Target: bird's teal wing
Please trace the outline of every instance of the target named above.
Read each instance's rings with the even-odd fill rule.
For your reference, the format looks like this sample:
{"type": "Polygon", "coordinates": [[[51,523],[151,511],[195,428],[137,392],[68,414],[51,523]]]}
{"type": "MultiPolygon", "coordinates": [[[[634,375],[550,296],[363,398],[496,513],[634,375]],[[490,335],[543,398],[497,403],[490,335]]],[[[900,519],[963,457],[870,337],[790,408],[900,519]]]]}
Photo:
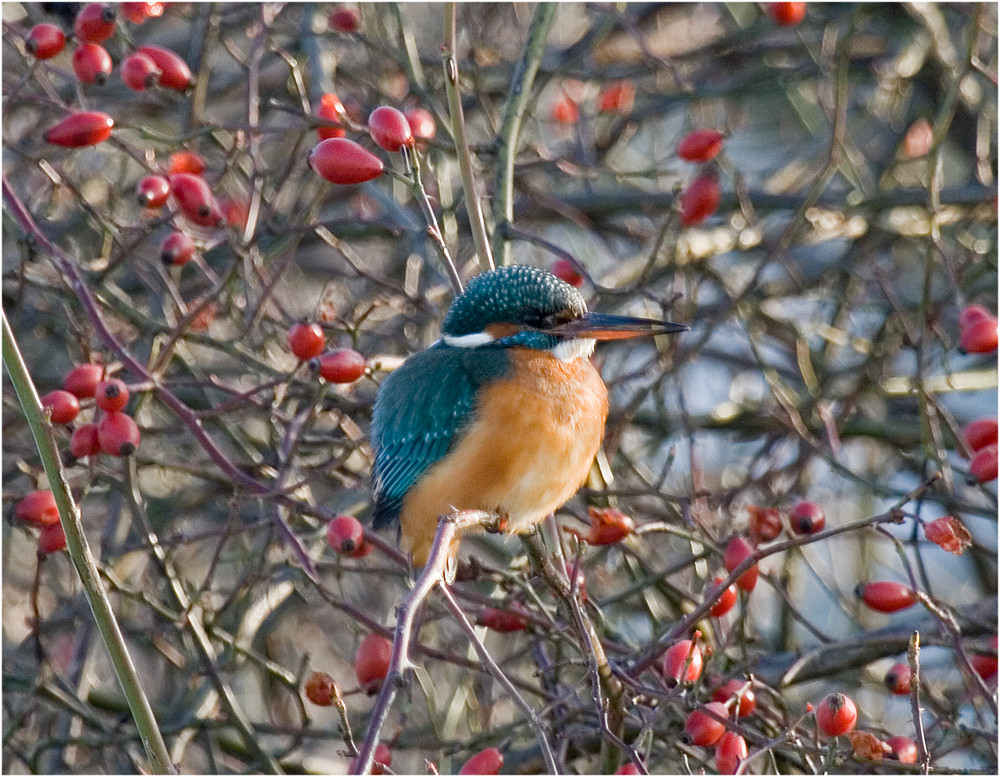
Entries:
{"type": "Polygon", "coordinates": [[[434,463],[445,456],[472,418],[478,389],[505,373],[507,361],[502,348],[460,348],[439,343],[409,358],[383,381],[377,393],[372,419],[371,440],[375,456],[372,474],[372,484],[375,497],[374,528],[379,529],[397,524],[404,496],[421,475],[434,463]]]}

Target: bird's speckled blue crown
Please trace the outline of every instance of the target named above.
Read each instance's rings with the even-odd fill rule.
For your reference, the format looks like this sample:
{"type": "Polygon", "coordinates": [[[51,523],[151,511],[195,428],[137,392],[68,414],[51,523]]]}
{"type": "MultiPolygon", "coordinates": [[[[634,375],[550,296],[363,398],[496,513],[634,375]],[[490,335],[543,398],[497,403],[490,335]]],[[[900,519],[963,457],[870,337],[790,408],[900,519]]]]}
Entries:
{"type": "Polygon", "coordinates": [[[442,327],[444,334],[450,336],[460,336],[482,332],[487,325],[500,323],[517,323],[540,327],[551,324],[556,317],[565,320],[577,319],[588,311],[582,296],[570,285],[547,271],[529,266],[511,265],[479,274],[470,280],[463,293],[453,301],[446,314],[442,327]]]}

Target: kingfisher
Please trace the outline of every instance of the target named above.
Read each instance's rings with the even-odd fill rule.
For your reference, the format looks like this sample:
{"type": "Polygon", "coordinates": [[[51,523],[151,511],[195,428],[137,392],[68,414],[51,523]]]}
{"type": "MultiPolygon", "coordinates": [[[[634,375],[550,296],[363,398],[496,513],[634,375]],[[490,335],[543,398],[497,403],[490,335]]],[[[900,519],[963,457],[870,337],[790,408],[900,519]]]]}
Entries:
{"type": "MultiPolygon", "coordinates": [[[[510,264],[475,276],[452,302],[442,323],[442,337],[427,349],[411,356],[381,382],[376,395],[371,428],[373,453],[374,529],[397,526],[401,548],[409,553],[414,567],[425,566],[440,517],[461,510],[483,510],[497,515],[508,534],[526,532],[567,501],[585,481],[603,438],[609,405],[607,388],[590,359],[597,340],[612,340],[685,331],[687,326],[664,321],[590,312],[576,288],[543,269],[510,264]]],[[[449,550],[449,564],[454,565],[458,539],[449,550]]]]}

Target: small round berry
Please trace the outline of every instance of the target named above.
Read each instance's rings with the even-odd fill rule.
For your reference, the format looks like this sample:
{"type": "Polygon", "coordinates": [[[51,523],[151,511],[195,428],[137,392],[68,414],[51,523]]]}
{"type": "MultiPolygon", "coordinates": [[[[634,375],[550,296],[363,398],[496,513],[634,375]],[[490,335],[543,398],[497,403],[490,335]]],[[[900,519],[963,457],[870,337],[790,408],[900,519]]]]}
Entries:
{"type": "Polygon", "coordinates": [[[602,113],[615,113],[621,115],[628,115],[633,109],[636,90],[635,85],[630,81],[620,81],[606,85],[598,95],[598,111],[602,113]]]}
{"type": "Polygon", "coordinates": [[[310,363],[310,368],[318,371],[327,382],[344,384],[354,382],[364,375],[366,364],[364,357],[360,353],[349,348],[340,348],[328,352],[314,358],[310,363]]]}
{"type": "Polygon", "coordinates": [[[316,129],[320,140],[345,136],[346,130],[339,123],[343,118],[346,112],[342,103],[335,93],[324,93],[321,98],[321,102],[316,112],[318,117],[330,121],[339,122],[333,126],[321,126],[316,129]]]}
{"type": "Polygon", "coordinates": [[[115,11],[111,6],[100,3],[90,3],[80,10],[75,20],[74,30],[77,38],[83,42],[94,43],[100,43],[113,35],[116,27],[115,11]]]}
{"type": "Polygon", "coordinates": [[[991,317],[978,319],[960,332],[960,348],[967,353],[992,353],[998,349],[998,324],[997,319],[991,317]]]}
{"type": "Polygon", "coordinates": [[[720,617],[731,611],[737,601],[737,588],[735,584],[729,586],[728,588],[722,589],[721,585],[724,581],[724,577],[718,576],[714,578],[712,586],[708,590],[706,597],[715,601],[709,612],[713,617],[720,617]]]}
{"type": "Polygon", "coordinates": [[[120,71],[123,83],[134,91],[144,91],[156,83],[161,75],[161,71],[154,61],[148,56],[136,51],[121,62],[120,71]]]}
{"type": "Polygon", "coordinates": [[[700,648],[690,638],[679,641],[670,647],[664,654],[661,664],[662,674],[668,681],[692,683],[701,675],[703,662],[700,648]]]}
{"type": "Polygon", "coordinates": [[[125,383],[117,378],[111,378],[103,381],[99,384],[95,392],[95,401],[98,407],[108,412],[116,412],[124,408],[129,399],[129,391],[125,383]]]}
{"type": "Polygon", "coordinates": [[[47,394],[41,398],[42,407],[49,409],[51,422],[58,424],[66,424],[72,422],[80,412],[80,404],[78,398],[73,394],[60,388],[47,394]]]}
{"type": "MultiPolygon", "coordinates": [[[[701,710],[694,710],[687,718],[681,740],[687,744],[708,747],[715,745],[726,731],[725,724],[710,716],[701,710]]],[[[721,703],[712,701],[705,705],[706,709],[714,712],[717,717],[727,718],[729,713],[725,705],[721,703]]]]}
{"type": "Polygon", "coordinates": [[[827,736],[834,737],[842,735],[850,731],[854,728],[857,718],[857,709],[852,699],[844,694],[840,693],[832,693],[822,699],[815,711],[818,728],[827,736]]]}
{"type": "Polygon", "coordinates": [[[880,612],[891,613],[913,606],[918,600],[915,592],[904,584],[892,581],[876,581],[878,582],[861,583],[856,587],[855,592],[869,608],[880,612]]]}
{"type": "Polygon", "coordinates": [[[86,423],[75,429],[71,437],[69,451],[75,459],[79,459],[100,453],[100,447],[97,423],[86,423]]]}
{"type": "Polygon", "coordinates": [[[109,138],[115,121],[106,114],[94,111],[74,113],[49,129],[44,136],[45,141],[54,145],[71,148],[81,147],[99,144],[109,138]]]}
{"type": "Polygon", "coordinates": [[[497,775],[504,762],[504,758],[501,752],[495,747],[489,747],[477,753],[464,762],[458,773],[460,775],[497,775]]]}
{"type": "Polygon", "coordinates": [[[892,666],[885,676],[883,681],[888,690],[895,695],[909,695],[910,691],[911,675],[910,667],[906,664],[901,662],[892,666]]]}
{"type": "Polygon", "coordinates": [[[30,492],[17,503],[15,510],[16,517],[25,522],[40,527],[57,524],[59,520],[59,515],[54,496],[51,490],[46,489],[30,492]]]}
{"type": "Polygon", "coordinates": [[[164,3],[156,1],[147,1],[143,2],[128,2],[122,3],[122,11],[132,24],[142,25],[147,18],[152,18],[161,16],[164,10],[164,3]]]}
{"type": "Polygon", "coordinates": [[[774,2],[769,4],[768,11],[776,23],[782,26],[795,26],[802,22],[806,13],[806,2],[774,2]]]}
{"type": "Polygon", "coordinates": [[[201,226],[218,226],[225,220],[206,180],[198,175],[190,173],[176,173],[169,176],[170,189],[176,203],[185,216],[194,223],[201,226]]]}
{"type": "Polygon", "coordinates": [[[157,208],[165,204],[170,192],[170,187],[168,179],[161,175],[147,175],[141,179],[137,186],[137,198],[140,205],[146,208],[157,208]]]}
{"type": "Polygon", "coordinates": [[[553,263],[551,270],[552,274],[574,287],[578,288],[582,286],[584,282],[584,277],[579,271],[574,263],[567,259],[560,259],[553,263]]]}
{"type": "Polygon", "coordinates": [[[989,445],[998,445],[998,419],[983,418],[971,422],[963,428],[963,437],[969,449],[975,452],[989,445]]]}
{"type": "MultiPolygon", "coordinates": [[[[727,544],[724,554],[724,565],[727,571],[732,572],[754,553],[753,547],[741,537],[734,536],[727,544]]],[[[737,579],[736,584],[739,588],[745,591],[752,591],[757,583],[759,572],[758,565],[755,563],[737,579]]]]}
{"type": "Polygon", "coordinates": [[[354,33],[360,28],[361,16],[359,10],[344,6],[340,6],[330,13],[328,21],[330,29],[345,33],[354,33]]]}
{"type": "Polygon", "coordinates": [[[477,623],[497,632],[506,633],[521,631],[527,629],[527,622],[525,618],[517,613],[490,607],[484,607],[477,616],[477,623]]]}
{"type": "Polygon", "coordinates": [[[185,233],[177,231],[171,233],[164,238],[160,245],[160,257],[163,264],[169,266],[183,266],[193,258],[195,253],[195,244],[192,238],[185,233]]]}
{"type": "Polygon", "coordinates": [[[305,696],[314,704],[321,706],[331,706],[335,698],[340,695],[339,689],[333,677],[326,673],[317,671],[310,674],[304,686],[305,696]]]}
{"type": "Polygon", "coordinates": [[[413,136],[419,140],[428,140],[433,139],[436,133],[436,122],[431,112],[424,108],[418,106],[405,111],[405,115],[413,136]]]}
{"type": "Polygon", "coordinates": [[[682,226],[693,226],[703,222],[716,212],[721,201],[721,194],[718,182],[714,174],[706,173],[695,179],[682,193],[680,199],[680,206],[681,210],[680,221],[682,226]]]}
{"type": "Polygon", "coordinates": [[[715,756],[716,770],[721,774],[735,774],[748,755],[748,749],[744,738],[735,732],[727,731],[722,736],[716,745],[715,756]]]}
{"type": "Polygon", "coordinates": [[[103,47],[95,43],[84,43],[75,50],[71,62],[74,73],[78,79],[83,83],[103,85],[112,71],[113,65],[110,55],[103,47]]]}
{"type": "Polygon", "coordinates": [[[50,59],[61,52],[65,43],[65,35],[61,29],[52,24],[42,23],[32,27],[25,41],[25,48],[31,55],[40,60],[50,59]]]}
{"type": "Polygon", "coordinates": [[[752,714],[756,708],[756,701],[755,694],[747,681],[733,677],[713,692],[713,700],[728,705],[738,698],[739,700],[736,712],[737,717],[746,717],[752,714]]]}
{"type": "Polygon", "coordinates": [[[977,304],[973,304],[965,307],[959,314],[958,321],[959,329],[963,330],[967,328],[975,322],[981,319],[989,319],[993,317],[989,310],[982,306],[977,304]]]}
{"type": "Polygon", "coordinates": [[[330,521],[327,527],[327,541],[331,548],[338,552],[354,557],[361,557],[370,553],[370,546],[365,542],[363,528],[359,521],[354,516],[340,515],[330,521]]]}
{"type": "Polygon", "coordinates": [[[137,53],[147,56],[153,61],[160,72],[157,83],[162,87],[178,91],[183,91],[189,87],[193,80],[193,76],[190,69],[184,60],[173,51],[158,46],[148,45],[137,48],[137,53]]]}
{"type": "Polygon", "coordinates": [[[196,175],[200,175],[204,172],[206,165],[205,161],[200,155],[195,152],[187,150],[182,150],[172,154],[169,161],[168,170],[168,175],[172,175],[178,173],[190,173],[196,175]]]}
{"type": "Polygon", "coordinates": [[[757,544],[773,540],[781,533],[782,527],[780,511],[775,508],[767,508],[748,504],[747,509],[749,516],[748,532],[752,541],[757,544]]]}
{"type": "Polygon", "coordinates": [[[797,534],[802,535],[814,534],[822,530],[825,525],[825,512],[819,504],[811,501],[801,501],[790,512],[789,519],[792,530],[797,534]]]}
{"type": "Polygon", "coordinates": [[[892,751],[891,757],[893,757],[901,763],[907,763],[912,764],[917,762],[918,751],[915,743],[912,739],[901,735],[892,737],[886,741],[892,751]]]}
{"type": "Polygon", "coordinates": [[[66,539],[63,527],[59,522],[54,524],[43,526],[39,534],[38,541],[38,553],[42,555],[46,555],[66,548],[66,539]]]}
{"type": "Polygon", "coordinates": [[[379,106],[371,113],[368,120],[369,133],[376,144],[387,151],[394,152],[398,151],[404,146],[413,145],[414,139],[410,125],[403,113],[394,107],[388,106],[379,106]]]}
{"type": "Polygon", "coordinates": [[[633,761],[620,766],[615,772],[614,775],[638,775],[642,773],[633,761]]]}
{"type": "Polygon", "coordinates": [[[76,366],[65,375],[62,386],[68,391],[80,399],[93,397],[99,384],[103,377],[103,366],[96,364],[82,364],[76,366]]]}
{"type": "Polygon", "coordinates": [[[354,667],[357,680],[360,686],[369,696],[378,692],[389,670],[392,651],[392,643],[386,638],[374,633],[369,633],[362,640],[355,656],[354,667]]]}
{"type": "Polygon", "coordinates": [[[325,344],[325,335],[321,327],[315,323],[297,323],[290,328],[288,335],[289,350],[300,360],[308,360],[320,354],[325,344]]]}
{"type": "Polygon", "coordinates": [[[98,437],[101,449],[105,453],[116,456],[127,456],[133,454],[139,446],[140,434],[138,427],[131,417],[123,413],[117,412],[107,414],[100,422],[98,426],[98,437]]]}
{"type": "Polygon", "coordinates": [[[324,140],[312,149],[309,155],[309,164],[312,170],[329,182],[342,185],[357,184],[371,180],[382,174],[384,170],[384,163],[377,157],[350,139],[337,137],[324,140]]]}
{"type": "Polygon", "coordinates": [[[682,139],[677,148],[677,154],[683,160],[691,162],[707,162],[714,158],[722,149],[724,137],[720,132],[710,129],[698,129],[690,133],[682,139]]]}
{"type": "Polygon", "coordinates": [[[557,100],[552,109],[552,119],[558,123],[570,125],[576,124],[579,120],[580,115],[578,106],[572,99],[564,95],[557,100]]]}
{"type": "Polygon", "coordinates": [[[970,474],[974,481],[980,483],[990,482],[997,479],[998,473],[998,446],[995,444],[991,444],[977,451],[970,462],[970,474]]]}

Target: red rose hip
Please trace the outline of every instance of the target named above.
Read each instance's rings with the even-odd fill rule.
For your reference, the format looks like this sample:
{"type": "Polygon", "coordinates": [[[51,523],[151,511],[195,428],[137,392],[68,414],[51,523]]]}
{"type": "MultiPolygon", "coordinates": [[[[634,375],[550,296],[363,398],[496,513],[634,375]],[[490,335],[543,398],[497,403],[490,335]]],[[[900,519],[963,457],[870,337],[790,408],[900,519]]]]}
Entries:
{"type": "Polygon", "coordinates": [[[840,693],[832,693],[825,697],[818,705],[815,712],[818,727],[826,736],[833,737],[845,734],[854,728],[857,718],[857,709],[852,699],[844,694],[840,693]]]}
{"type": "Polygon", "coordinates": [[[329,382],[345,384],[354,382],[364,375],[366,364],[365,358],[359,353],[349,348],[339,348],[314,358],[310,363],[310,368],[318,371],[323,378],[329,382]]]}
{"type": "Polygon", "coordinates": [[[70,392],[61,389],[57,389],[40,398],[43,408],[48,408],[51,421],[57,424],[66,424],[72,422],[80,412],[80,404],[78,398],[70,392]]]}
{"type": "Polygon", "coordinates": [[[463,764],[458,773],[460,775],[494,775],[499,774],[499,770],[503,766],[504,758],[500,751],[495,747],[489,747],[477,753],[471,757],[463,764]]]}
{"type": "Polygon", "coordinates": [[[80,10],[75,20],[74,30],[77,38],[83,42],[94,43],[100,43],[113,35],[116,27],[115,11],[111,6],[101,3],[90,3],[80,10]]]}
{"type": "Polygon", "coordinates": [[[62,147],[75,148],[98,144],[106,140],[110,137],[114,122],[112,118],[106,114],[94,111],[76,113],[64,119],[51,128],[45,133],[44,138],[48,143],[62,147]]]}
{"type": "MultiPolygon", "coordinates": [[[[753,547],[742,538],[737,536],[732,538],[727,544],[724,554],[724,565],[728,572],[732,572],[749,557],[753,555],[753,547]]],[[[748,592],[753,590],[757,583],[759,572],[756,562],[736,580],[736,584],[739,588],[748,592]]]]}
{"type": "Polygon", "coordinates": [[[82,364],[73,368],[64,378],[63,387],[80,399],[93,397],[99,384],[103,377],[103,366],[96,364],[82,364]]]}
{"type": "Polygon", "coordinates": [[[104,84],[112,71],[113,64],[109,53],[100,45],[93,43],[85,43],[77,48],[72,57],[72,67],[77,79],[83,83],[104,84]]]}
{"type": "Polygon", "coordinates": [[[344,185],[357,184],[371,180],[382,174],[384,166],[380,159],[353,141],[340,137],[323,140],[311,150],[309,157],[309,165],[315,172],[329,182],[344,185]]]}
{"type": "Polygon", "coordinates": [[[682,226],[691,226],[699,224],[706,220],[717,210],[721,200],[721,194],[717,178],[712,174],[704,174],[695,179],[681,195],[680,200],[681,211],[680,222],[682,226]]]}
{"type": "Polygon", "coordinates": [[[703,662],[701,651],[697,645],[692,640],[686,639],[673,644],[665,653],[661,662],[662,673],[664,677],[675,682],[694,682],[701,674],[703,662]]]}
{"type": "Polygon", "coordinates": [[[15,510],[16,517],[24,522],[41,527],[55,524],[59,522],[59,515],[54,496],[51,490],[46,489],[30,492],[17,503],[15,510]]]}
{"type": "Polygon", "coordinates": [[[111,378],[101,382],[95,392],[95,400],[98,407],[108,412],[115,412],[124,408],[129,398],[129,391],[126,385],[121,379],[111,378]]]}
{"type": "Polygon", "coordinates": [[[297,323],[290,328],[288,335],[288,343],[291,351],[299,360],[308,360],[320,354],[325,344],[325,336],[321,327],[315,323],[297,323]]]}
{"type": "Polygon", "coordinates": [[[724,139],[723,135],[719,131],[708,129],[698,129],[685,136],[678,145],[677,150],[679,158],[692,162],[707,162],[714,158],[721,151],[724,139]]]}
{"type": "Polygon", "coordinates": [[[65,43],[65,35],[61,29],[51,24],[41,23],[32,28],[25,42],[25,48],[31,55],[40,60],[50,59],[62,51],[65,43]]]}
{"type": "Polygon", "coordinates": [[[881,612],[890,613],[911,607],[917,602],[916,593],[906,585],[892,581],[879,581],[875,582],[863,583],[858,585],[855,592],[869,608],[881,612]]]}
{"type": "Polygon", "coordinates": [[[379,146],[387,151],[394,152],[398,151],[404,146],[412,145],[414,141],[412,130],[404,114],[396,108],[389,106],[380,106],[371,113],[368,120],[368,127],[371,137],[379,146]]]}
{"type": "Polygon", "coordinates": [[[201,176],[190,173],[177,173],[169,176],[170,187],[174,198],[183,214],[194,223],[203,226],[218,226],[224,219],[222,214],[207,182],[201,176]]]}
{"type": "Polygon", "coordinates": [[[183,232],[173,232],[165,237],[160,246],[160,257],[163,264],[170,266],[182,266],[193,258],[195,251],[195,244],[192,238],[183,232]]]}
{"type": "Polygon", "coordinates": [[[722,736],[716,745],[715,756],[716,770],[721,774],[735,774],[748,755],[748,749],[744,738],[735,732],[727,731],[722,736]]]}
{"type": "Polygon", "coordinates": [[[169,181],[162,175],[148,175],[141,179],[137,187],[137,198],[140,205],[146,208],[157,208],[165,204],[170,192],[169,181]]]}
{"type": "Polygon", "coordinates": [[[148,56],[139,52],[132,54],[122,61],[120,68],[122,80],[127,87],[135,91],[144,91],[156,83],[161,75],[161,71],[154,61],[148,56]]]}
{"type": "Polygon", "coordinates": [[[326,673],[317,671],[312,673],[307,679],[304,688],[305,695],[312,703],[321,706],[331,706],[335,697],[339,695],[339,689],[333,677],[326,673]]]}
{"type": "Polygon", "coordinates": [[[803,501],[794,506],[789,515],[789,519],[792,530],[797,534],[804,535],[816,533],[822,530],[825,525],[825,513],[821,506],[811,501],[803,501]]]}
{"type": "Polygon", "coordinates": [[[186,62],[173,51],[158,46],[148,45],[137,48],[137,53],[145,55],[152,60],[160,71],[157,83],[162,87],[178,91],[182,91],[188,88],[193,80],[193,76],[186,62]]]}
{"type": "Polygon", "coordinates": [[[88,456],[99,454],[101,450],[98,435],[98,423],[88,423],[82,425],[75,430],[71,437],[69,449],[72,456],[76,459],[80,459],[88,456]]]}
{"type": "MultiPolygon", "coordinates": [[[[685,724],[682,740],[689,744],[705,747],[715,745],[725,732],[725,724],[719,721],[700,710],[695,710],[688,717],[685,724]]],[[[725,705],[714,701],[705,705],[706,709],[715,713],[715,715],[724,719],[728,717],[729,713],[725,705]]]]}
{"type": "Polygon", "coordinates": [[[354,667],[357,680],[360,686],[370,695],[377,693],[389,671],[392,649],[392,645],[389,640],[375,633],[369,633],[363,638],[356,653],[354,667]]]}
{"type": "Polygon", "coordinates": [[[98,437],[101,449],[105,453],[116,456],[128,456],[135,452],[140,442],[140,432],[134,420],[124,413],[116,412],[107,414],[98,425],[98,437]]]}

